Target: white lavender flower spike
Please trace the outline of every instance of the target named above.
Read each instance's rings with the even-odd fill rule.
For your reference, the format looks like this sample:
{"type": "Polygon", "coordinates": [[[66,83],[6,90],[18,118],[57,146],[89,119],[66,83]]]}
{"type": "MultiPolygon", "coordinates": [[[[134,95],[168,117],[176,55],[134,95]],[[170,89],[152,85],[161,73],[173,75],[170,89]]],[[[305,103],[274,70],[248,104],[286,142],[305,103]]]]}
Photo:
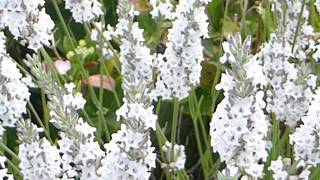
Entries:
{"type": "Polygon", "coordinates": [[[77,110],[83,108],[85,102],[80,93],[74,94],[73,93],[74,84],[66,84],[66,89],[60,87],[57,81],[51,73],[51,71],[46,71],[44,66],[38,57],[34,56],[33,58],[29,57],[27,63],[28,63],[34,76],[37,78],[39,86],[45,90],[45,92],[49,99],[48,106],[50,110],[50,122],[60,130],[59,135],[61,139],[57,141],[60,147],[59,151],[62,155],[63,178],[98,179],[97,169],[100,167],[100,161],[104,155],[104,154],[99,145],[94,139],[95,128],[90,126],[88,123],[84,122],[82,118],[78,116],[77,110]]]}
{"type": "Polygon", "coordinates": [[[125,93],[124,103],[117,113],[118,118],[122,117],[125,123],[121,125],[121,129],[113,135],[111,141],[105,145],[106,153],[106,157],[102,161],[102,166],[98,171],[103,179],[106,177],[113,177],[117,179],[121,179],[146,180],[150,178],[152,168],[155,168],[156,155],[154,152],[155,148],[152,145],[150,138],[150,128],[155,128],[155,124],[158,117],[152,113],[153,106],[148,104],[148,97],[143,93],[145,89],[144,81],[132,81],[124,80],[124,84],[123,86],[125,93]]]}
{"type": "Polygon", "coordinates": [[[173,99],[174,97],[180,100],[188,96],[191,87],[199,84],[201,72],[201,63],[204,59],[203,54],[203,48],[201,42],[204,37],[208,37],[208,19],[205,13],[205,5],[202,1],[196,0],[186,1],[188,0],[182,0],[176,7],[175,16],[172,27],[168,33],[168,41],[166,45],[167,47],[163,55],[162,54],[158,54],[156,65],[159,72],[157,79],[156,86],[152,93],[154,97],[161,97],[164,99],[173,99]]]}
{"type": "MultiPolygon", "coordinates": [[[[222,62],[229,62],[231,65],[231,69],[226,71],[222,76],[221,82],[215,88],[224,90],[225,97],[217,107],[212,119],[210,126],[211,144],[214,152],[219,153],[221,160],[226,163],[227,168],[235,172],[236,167],[241,174],[245,174],[253,178],[261,178],[263,174],[263,164],[266,160],[268,155],[267,150],[267,133],[269,124],[263,110],[265,104],[263,98],[264,94],[259,87],[265,82],[255,80],[254,74],[249,74],[252,63],[257,70],[257,77],[262,77],[262,66],[250,54],[249,48],[251,43],[250,37],[246,38],[243,42],[239,33],[234,36],[229,36],[228,40],[223,45],[225,53],[222,58],[222,62]]],[[[237,175],[233,172],[231,176],[237,175]]]]}
{"type": "Polygon", "coordinates": [[[0,126],[9,127],[15,127],[16,122],[22,118],[23,113],[26,113],[26,105],[30,95],[27,85],[22,81],[23,77],[12,58],[6,53],[5,44],[5,36],[1,31],[0,36],[0,121],[0,126]]]}

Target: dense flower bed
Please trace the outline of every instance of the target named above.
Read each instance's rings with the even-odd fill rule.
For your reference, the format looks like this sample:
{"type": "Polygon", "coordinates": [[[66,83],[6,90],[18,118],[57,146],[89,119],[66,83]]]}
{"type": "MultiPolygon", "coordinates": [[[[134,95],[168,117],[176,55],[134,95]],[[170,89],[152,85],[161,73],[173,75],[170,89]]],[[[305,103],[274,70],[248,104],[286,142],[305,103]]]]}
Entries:
{"type": "Polygon", "coordinates": [[[118,180],[141,179],[273,179],[281,180],[292,179],[320,179],[320,96],[319,81],[320,37],[318,31],[320,27],[320,1],[290,0],[250,1],[210,0],[117,0],[108,1],[88,0],[12,0],[0,0],[0,179],[70,179],[101,180],[114,178],[118,180]]]}

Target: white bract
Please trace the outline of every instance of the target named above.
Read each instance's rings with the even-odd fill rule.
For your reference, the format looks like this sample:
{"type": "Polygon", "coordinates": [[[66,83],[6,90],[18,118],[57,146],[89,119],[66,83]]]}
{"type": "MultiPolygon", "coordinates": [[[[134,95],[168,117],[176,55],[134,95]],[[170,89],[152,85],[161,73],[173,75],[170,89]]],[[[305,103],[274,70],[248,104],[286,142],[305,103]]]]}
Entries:
{"type": "Polygon", "coordinates": [[[185,165],[186,157],[185,153],[185,149],[184,145],[179,145],[175,144],[174,147],[171,142],[166,141],[164,145],[162,146],[162,150],[165,154],[166,162],[161,163],[161,167],[167,170],[172,171],[176,171],[183,170],[185,165]]]}

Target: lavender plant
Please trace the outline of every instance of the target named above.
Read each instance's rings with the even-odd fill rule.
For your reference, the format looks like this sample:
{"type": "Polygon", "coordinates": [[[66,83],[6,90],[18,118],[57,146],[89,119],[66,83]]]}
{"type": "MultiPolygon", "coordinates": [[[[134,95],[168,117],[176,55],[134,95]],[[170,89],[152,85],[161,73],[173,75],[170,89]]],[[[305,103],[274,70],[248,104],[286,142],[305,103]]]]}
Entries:
{"type": "Polygon", "coordinates": [[[319,122],[320,92],[319,88],[320,30],[319,0],[268,0],[260,1],[240,0],[236,1],[224,0],[152,0],[148,1],[132,0],[104,1],[92,0],[0,0],[0,179],[86,179],[90,180],[109,179],[182,179],[216,179],[220,180],[231,179],[253,180],[258,179],[320,179],[319,122]]]}

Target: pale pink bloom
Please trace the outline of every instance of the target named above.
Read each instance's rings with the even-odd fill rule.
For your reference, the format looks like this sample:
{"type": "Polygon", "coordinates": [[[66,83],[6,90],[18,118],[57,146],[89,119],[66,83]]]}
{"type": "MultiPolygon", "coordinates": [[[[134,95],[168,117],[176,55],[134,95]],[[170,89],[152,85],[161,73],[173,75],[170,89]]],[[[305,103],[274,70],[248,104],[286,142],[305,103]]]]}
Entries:
{"type": "Polygon", "coordinates": [[[102,85],[103,89],[110,90],[108,91],[113,91],[115,88],[115,82],[112,77],[104,75],[98,74],[94,74],[96,75],[92,75],[87,79],[89,79],[89,83],[86,80],[82,81],[86,84],[90,84],[90,85],[94,87],[99,88],[102,83],[102,85]],[[101,79],[103,80],[101,83],[101,79]]]}
{"type": "Polygon", "coordinates": [[[67,73],[71,68],[71,64],[67,59],[66,61],[62,60],[56,60],[55,63],[54,62],[56,68],[59,73],[63,75],[67,73]]]}

